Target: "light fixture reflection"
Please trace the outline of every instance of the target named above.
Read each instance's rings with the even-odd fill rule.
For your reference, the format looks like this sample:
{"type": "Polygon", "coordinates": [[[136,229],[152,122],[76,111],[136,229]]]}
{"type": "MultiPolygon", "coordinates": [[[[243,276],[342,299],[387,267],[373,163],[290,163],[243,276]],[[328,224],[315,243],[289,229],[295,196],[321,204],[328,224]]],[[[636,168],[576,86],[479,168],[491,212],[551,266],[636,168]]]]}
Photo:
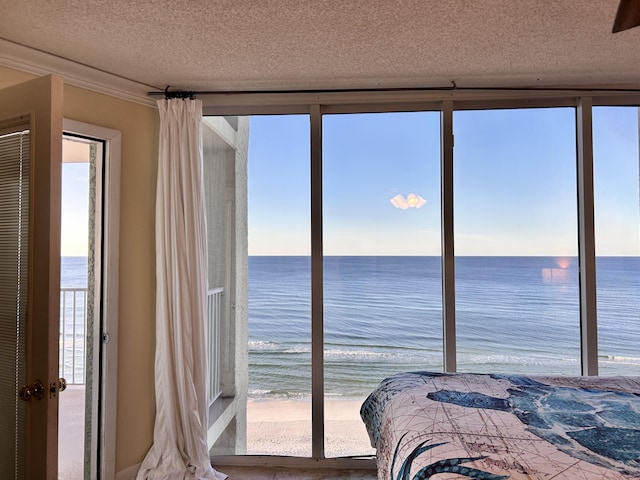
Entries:
{"type": "Polygon", "coordinates": [[[426,200],[420,196],[412,193],[411,193],[405,198],[403,195],[399,194],[390,199],[391,204],[396,208],[402,209],[415,208],[420,208],[426,204],[426,200]]]}
{"type": "Polygon", "coordinates": [[[542,279],[543,283],[562,283],[567,281],[569,277],[568,274],[568,269],[571,265],[571,259],[567,257],[558,257],[553,259],[559,268],[542,268],[542,279]]]}

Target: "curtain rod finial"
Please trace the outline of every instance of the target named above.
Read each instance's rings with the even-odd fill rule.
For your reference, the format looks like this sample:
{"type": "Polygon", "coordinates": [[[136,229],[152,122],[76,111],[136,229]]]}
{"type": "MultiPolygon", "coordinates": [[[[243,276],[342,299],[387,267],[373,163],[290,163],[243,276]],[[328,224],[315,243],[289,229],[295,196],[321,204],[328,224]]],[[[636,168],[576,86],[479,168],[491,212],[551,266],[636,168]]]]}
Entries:
{"type": "Polygon", "coordinates": [[[192,91],[178,90],[173,91],[169,91],[170,86],[168,84],[164,91],[165,99],[172,99],[174,98],[196,100],[196,92],[192,91]]]}

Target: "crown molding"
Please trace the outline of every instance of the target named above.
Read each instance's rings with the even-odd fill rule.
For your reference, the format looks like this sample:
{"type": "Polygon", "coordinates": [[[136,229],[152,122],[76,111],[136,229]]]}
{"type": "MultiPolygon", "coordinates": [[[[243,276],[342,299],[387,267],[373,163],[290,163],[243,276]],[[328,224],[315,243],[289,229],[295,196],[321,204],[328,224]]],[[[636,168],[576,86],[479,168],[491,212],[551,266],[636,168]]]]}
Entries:
{"type": "Polygon", "coordinates": [[[146,94],[150,89],[157,90],[157,88],[137,82],[82,64],[0,38],[0,65],[40,76],[50,74],[57,74],[64,78],[65,83],[139,104],[155,107],[156,101],[146,94]]]}

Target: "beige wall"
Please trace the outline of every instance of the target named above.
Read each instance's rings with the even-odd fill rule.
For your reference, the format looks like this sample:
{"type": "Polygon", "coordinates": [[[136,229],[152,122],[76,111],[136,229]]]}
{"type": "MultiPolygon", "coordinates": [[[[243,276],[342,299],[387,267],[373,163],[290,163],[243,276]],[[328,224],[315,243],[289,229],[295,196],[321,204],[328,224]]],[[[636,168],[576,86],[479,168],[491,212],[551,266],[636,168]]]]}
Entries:
{"type": "MultiPolygon", "coordinates": [[[[155,185],[157,162],[158,112],[153,108],[67,85],[64,92],[64,117],[120,131],[122,136],[120,239],[120,266],[118,356],[118,386],[116,472],[140,463],[152,442],[155,406],[153,373],[155,333],[154,324],[155,302],[154,218],[155,204],[155,185]]],[[[31,79],[32,75],[0,66],[0,88],[31,79]]]]}

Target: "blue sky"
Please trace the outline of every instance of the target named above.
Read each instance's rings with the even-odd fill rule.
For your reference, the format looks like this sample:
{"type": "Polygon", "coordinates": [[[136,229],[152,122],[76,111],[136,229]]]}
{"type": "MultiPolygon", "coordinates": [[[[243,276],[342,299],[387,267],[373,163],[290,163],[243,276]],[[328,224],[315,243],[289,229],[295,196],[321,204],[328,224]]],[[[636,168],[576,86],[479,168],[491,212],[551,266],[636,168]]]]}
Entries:
{"type": "Polygon", "coordinates": [[[88,249],[88,208],[89,186],[89,144],[63,140],[63,156],[65,160],[62,167],[61,218],[61,256],[86,256],[88,249]]]}
{"type": "MultiPolygon", "coordinates": [[[[569,108],[517,110],[457,111],[454,116],[455,247],[457,255],[533,255],[572,256],[577,255],[575,111],[569,108]]],[[[326,255],[440,255],[440,116],[438,112],[407,113],[330,115],[323,117],[324,247],[326,255]],[[421,208],[397,209],[389,201],[398,194],[406,198],[412,192],[427,201],[421,208]]],[[[249,255],[308,255],[310,251],[310,208],[309,121],[306,115],[289,116],[258,116],[250,118],[249,171],[249,255]]],[[[638,108],[595,107],[593,111],[594,139],[596,255],[640,255],[640,206],[638,160],[638,108]]],[[[62,204],[62,255],[87,255],[88,163],[65,163],[63,167],[62,204]]],[[[85,143],[65,142],[66,155],[84,155],[72,149],[88,148],[85,143]]]]}
{"type": "MultiPolygon", "coordinates": [[[[572,108],[516,110],[460,111],[454,114],[454,168],[456,255],[535,255],[572,256],[577,254],[576,165],[575,112],[572,108]]],[[[436,255],[440,254],[439,112],[327,115],[323,117],[324,247],[326,255],[436,255]],[[427,200],[421,209],[396,209],[389,200],[399,193],[406,197],[412,192],[427,200]]],[[[252,116],[249,153],[249,255],[309,255],[310,236],[309,135],[308,116],[252,116]]],[[[634,108],[594,108],[594,136],[597,255],[640,255],[640,225],[638,183],[638,110],[634,108]]]]}
{"type": "Polygon", "coordinates": [[[595,216],[596,228],[596,254],[607,255],[625,255],[636,256],[640,255],[640,200],[639,189],[640,179],[638,153],[639,144],[638,133],[638,125],[639,113],[637,108],[618,108],[596,107],[593,112],[594,134],[594,192],[596,208],[595,216]]]}

